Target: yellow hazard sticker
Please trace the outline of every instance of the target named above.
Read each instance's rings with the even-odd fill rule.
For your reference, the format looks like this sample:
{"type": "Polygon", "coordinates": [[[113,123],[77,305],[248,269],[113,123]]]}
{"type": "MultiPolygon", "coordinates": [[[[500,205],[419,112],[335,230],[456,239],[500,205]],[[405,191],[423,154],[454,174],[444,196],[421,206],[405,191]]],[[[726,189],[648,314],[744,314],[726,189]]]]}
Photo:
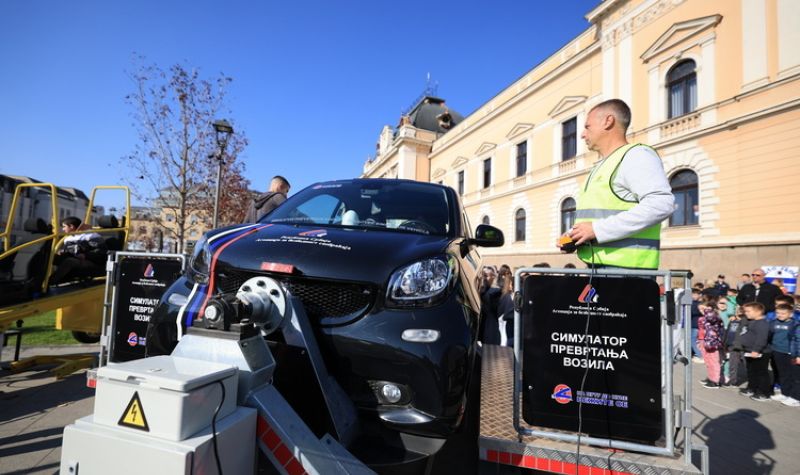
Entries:
{"type": "Polygon", "coordinates": [[[149,432],[149,427],[138,392],[135,392],[118,422],[118,425],[141,430],[149,432]]]}

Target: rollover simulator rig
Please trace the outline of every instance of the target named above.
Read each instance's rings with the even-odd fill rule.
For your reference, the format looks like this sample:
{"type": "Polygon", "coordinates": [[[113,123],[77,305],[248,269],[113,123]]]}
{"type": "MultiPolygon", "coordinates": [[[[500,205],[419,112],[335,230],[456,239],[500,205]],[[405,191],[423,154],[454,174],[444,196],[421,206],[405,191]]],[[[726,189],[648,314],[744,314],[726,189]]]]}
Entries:
{"type": "Polygon", "coordinates": [[[338,384],[327,372],[301,301],[289,294],[273,279],[261,276],[248,279],[231,300],[211,299],[202,321],[190,327],[171,355],[153,357],[104,366],[98,369],[94,413],[65,427],[60,473],[86,475],[112,472],[122,474],[160,473],[164,474],[207,473],[248,474],[256,471],[256,446],[280,474],[363,474],[374,473],[344,449],[355,428],[355,408],[338,384]],[[288,342],[303,347],[308,354],[316,380],[308,383],[320,385],[333,432],[318,438],[270,382],[276,363],[263,337],[279,328],[288,342]]]}

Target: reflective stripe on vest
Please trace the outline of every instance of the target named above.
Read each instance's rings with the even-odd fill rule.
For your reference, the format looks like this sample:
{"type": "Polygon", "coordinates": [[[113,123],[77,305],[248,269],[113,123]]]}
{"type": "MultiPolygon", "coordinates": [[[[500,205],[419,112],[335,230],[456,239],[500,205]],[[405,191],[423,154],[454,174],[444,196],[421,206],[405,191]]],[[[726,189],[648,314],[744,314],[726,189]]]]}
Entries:
{"type": "MultiPolygon", "coordinates": [[[[635,207],[638,202],[622,200],[613,190],[613,179],[620,164],[629,150],[642,144],[626,144],[613,152],[594,167],[578,197],[575,222],[590,222],[611,217],[635,207]]],[[[578,248],[578,257],[587,264],[612,266],[639,269],[657,269],[660,258],[660,233],[661,227],[659,223],[620,240],[600,244],[594,243],[590,246],[586,244],[578,248]]]]}

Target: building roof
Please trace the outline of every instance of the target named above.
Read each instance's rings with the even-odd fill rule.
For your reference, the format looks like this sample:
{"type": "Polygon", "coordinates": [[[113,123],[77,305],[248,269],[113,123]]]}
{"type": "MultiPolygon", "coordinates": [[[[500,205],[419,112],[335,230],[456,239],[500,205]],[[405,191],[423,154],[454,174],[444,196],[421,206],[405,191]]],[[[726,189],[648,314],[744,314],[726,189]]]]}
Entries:
{"type": "Polygon", "coordinates": [[[408,115],[410,122],[414,127],[439,133],[445,133],[463,120],[463,116],[457,112],[447,107],[444,99],[431,96],[425,96],[420,101],[411,111],[408,115]]]}

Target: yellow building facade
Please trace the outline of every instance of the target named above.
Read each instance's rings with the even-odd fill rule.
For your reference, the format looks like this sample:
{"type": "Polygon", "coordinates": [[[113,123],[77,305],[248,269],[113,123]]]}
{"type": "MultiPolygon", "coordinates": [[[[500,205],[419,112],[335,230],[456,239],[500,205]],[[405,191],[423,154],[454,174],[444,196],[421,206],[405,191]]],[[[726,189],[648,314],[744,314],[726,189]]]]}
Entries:
{"type": "Polygon", "coordinates": [[[795,191],[800,182],[800,2],[793,0],[605,0],[585,16],[591,27],[444,133],[421,130],[401,120],[399,127],[382,131],[377,156],[365,164],[363,177],[385,176],[443,183],[459,190],[472,225],[486,221],[504,231],[507,243],[501,248],[483,250],[486,262],[516,266],[545,262],[555,266],[577,261],[576,256],[560,254],[553,243],[571,221],[576,197],[598,155],[587,150],[580,136],[588,110],[605,99],[621,98],[633,109],[628,141],[651,144],[659,153],[676,196],[676,213],[662,224],[662,268],[692,269],[699,278],[714,278],[719,272],[733,277],[763,265],[800,265],[800,223],[793,218],[800,213],[795,191]]]}

